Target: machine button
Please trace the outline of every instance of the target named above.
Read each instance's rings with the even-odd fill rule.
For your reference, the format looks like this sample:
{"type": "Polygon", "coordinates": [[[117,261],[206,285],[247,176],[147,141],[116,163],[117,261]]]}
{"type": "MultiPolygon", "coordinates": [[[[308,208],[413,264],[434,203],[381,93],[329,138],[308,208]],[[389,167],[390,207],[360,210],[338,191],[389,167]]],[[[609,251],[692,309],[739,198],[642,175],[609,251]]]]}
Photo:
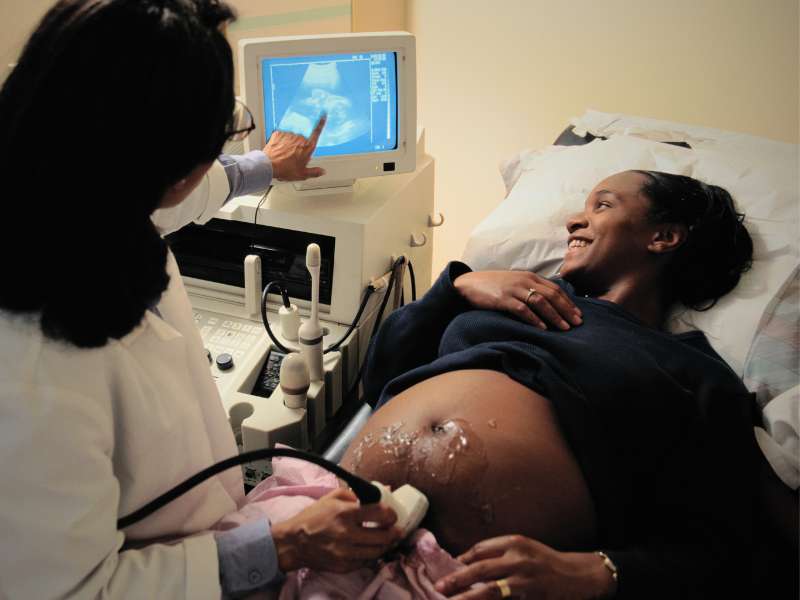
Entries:
{"type": "Polygon", "coordinates": [[[234,362],[233,357],[227,353],[223,353],[217,356],[216,361],[217,366],[220,370],[225,371],[230,369],[234,367],[234,362]]]}

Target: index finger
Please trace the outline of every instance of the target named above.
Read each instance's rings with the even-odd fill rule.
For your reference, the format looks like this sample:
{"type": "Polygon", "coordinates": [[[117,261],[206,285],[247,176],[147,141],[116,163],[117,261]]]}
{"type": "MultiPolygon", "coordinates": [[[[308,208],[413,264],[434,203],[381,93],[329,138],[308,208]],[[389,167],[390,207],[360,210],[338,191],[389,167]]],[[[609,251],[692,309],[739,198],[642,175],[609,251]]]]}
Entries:
{"type": "Polygon", "coordinates": [[[323,113],[320,117],[308,139],[307,146],[309,154],[313,153],[313,151],[316,147],[321,133],[324,128],[327,121],[327,114],[323,113]]]}
{"type": "Polygon", "coordinates": [[[505,552],[512,544],[513,536],[500,536],[483,540],[477,543],[464,553],[457,557],[457,560],[467,565],[475,561],[502,556],[505,552]]]}

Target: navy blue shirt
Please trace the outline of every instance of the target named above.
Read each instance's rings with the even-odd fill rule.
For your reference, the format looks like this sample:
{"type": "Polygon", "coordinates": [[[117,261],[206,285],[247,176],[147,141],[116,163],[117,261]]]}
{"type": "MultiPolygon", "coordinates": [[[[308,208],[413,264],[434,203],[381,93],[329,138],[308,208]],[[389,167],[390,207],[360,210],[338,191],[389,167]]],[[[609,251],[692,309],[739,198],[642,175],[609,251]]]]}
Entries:
{"type": "Polygon", "coordinates": [[[749,544],[751,529],[754,452],[751,418],[751,397],[741,381],[710,346],[701,331],[675,335],[649,327],[615,303],[577,296],[569,282],[555,280],[583,312],[583,324],[567,331],[539,329],[502,312],[473,309],[452,286],[456,277],[470,270],[465,264],[451,262],[424,298],[389,315],[370,346],[364,378],[366,399],[378,407],[408,387],[439,374],[461,369],[489,369],[499,371],[549,399],[585,477],[597,510],[600,544],[620,569],[618,598],[685,598],[719,594],[749,544]]]}

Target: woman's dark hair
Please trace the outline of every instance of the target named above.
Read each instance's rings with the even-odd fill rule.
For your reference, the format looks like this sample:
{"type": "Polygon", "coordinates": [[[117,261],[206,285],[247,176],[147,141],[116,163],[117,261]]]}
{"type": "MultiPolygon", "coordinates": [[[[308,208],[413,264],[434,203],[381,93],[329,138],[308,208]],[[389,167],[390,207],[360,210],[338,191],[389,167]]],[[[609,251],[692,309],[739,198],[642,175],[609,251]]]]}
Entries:
{"type": "Polygon", "coordinates": [[[649,219],[654,223],[677,223],[687,225],[688,235],[684,242],[675,250],[667,267],[668,289],[672,296],[669,301],[676,300],[695,310],[708,310],[723,296],[737,285],[742,274],[749,269],[752,263],[753,246],[751,238],[743,223],[744,215],[737,212],[732,197],[725,189],[704,183],[690,177],[653,171],[635,171],[648,177],[641,191],[650,201],[649,219]]]}
{"type": "Polygon", "coordinates": [[[226,3],[215,0],[61,0],[44,16],[0,91],[0,160],[4,224],[0,247],[3,258],[0,309],[38,316],[44,335],[83,347],[96,347],[130,332],[167,287],[166,246],[149,218],[169,187],[201,164],[212,161],[222,149],[234,109],[232,55],[220,27],[234,17],[226,3]]]}

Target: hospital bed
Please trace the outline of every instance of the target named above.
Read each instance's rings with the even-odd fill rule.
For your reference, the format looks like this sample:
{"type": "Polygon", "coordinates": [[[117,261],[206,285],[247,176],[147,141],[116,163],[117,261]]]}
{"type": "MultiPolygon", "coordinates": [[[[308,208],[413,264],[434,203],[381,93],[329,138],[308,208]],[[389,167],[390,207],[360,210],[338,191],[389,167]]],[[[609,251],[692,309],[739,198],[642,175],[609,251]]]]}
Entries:
{"type": "MultiPolygon", "coordinates": [[[[500,170],[506,189],[506,198],[470,233],[462,259],[474,269],[526,269],[550,277],[558,271],[566,244],[565,216],[578,210],[594,184],[609,174],[631,168],[653,169],[688,175],[727,188],[736,200],[755,242],[753,269],[746,273],[738,287],[709,312],[679,311],[672,315],[669,328],[674,332],[703,329],[715,349],[745,381],[764,409],[782,394],[797,398],[798,371],[797,334],[798,320],[797,297],[800,240],[798,236],[798,146],[726,131],[631,116],[590,111],[573,120],[551,146],[535,150],[524,150],[500,164],[500,170]]],[[[370,413],[364,406],[325,453],[335,458],[370,413]]],[[[797,488],[798,475],[785,474],[797,488]]]]}
{"type": "MultiPolygon", "coordinates": [[[[764,420],[754,428],[754,435],[771,468],[785,490],[796,495],[800,482],[800,452],[798,415],[800,367],[800,256],[798,146],[749,135],[703,127],[618,114],[589,111],[573,120],[550,147],[521,151],[499,165],[507,196],[469,235],[462,259],[475,270],[500,269],[526,269],[548,277],[557,273],[566,245],[565,216],[580,209],[590,189],[605,176],[628,169],[656,170],[686,175],[726,188],[733,196],[755,243],[753,268],[744,275],[739,285],[710,311],[677,310],[670,316],[668,328],[675,333],[695,329],[704,330],[711,344],[756,395],[764,420]]],[[[324,454],[329,460],[339,461],[349,445],[370,416],[370,408],[365,404],[324,454]]],[[[794,537],[795,567],[797,546],[796,531],[794,537]]]]}

